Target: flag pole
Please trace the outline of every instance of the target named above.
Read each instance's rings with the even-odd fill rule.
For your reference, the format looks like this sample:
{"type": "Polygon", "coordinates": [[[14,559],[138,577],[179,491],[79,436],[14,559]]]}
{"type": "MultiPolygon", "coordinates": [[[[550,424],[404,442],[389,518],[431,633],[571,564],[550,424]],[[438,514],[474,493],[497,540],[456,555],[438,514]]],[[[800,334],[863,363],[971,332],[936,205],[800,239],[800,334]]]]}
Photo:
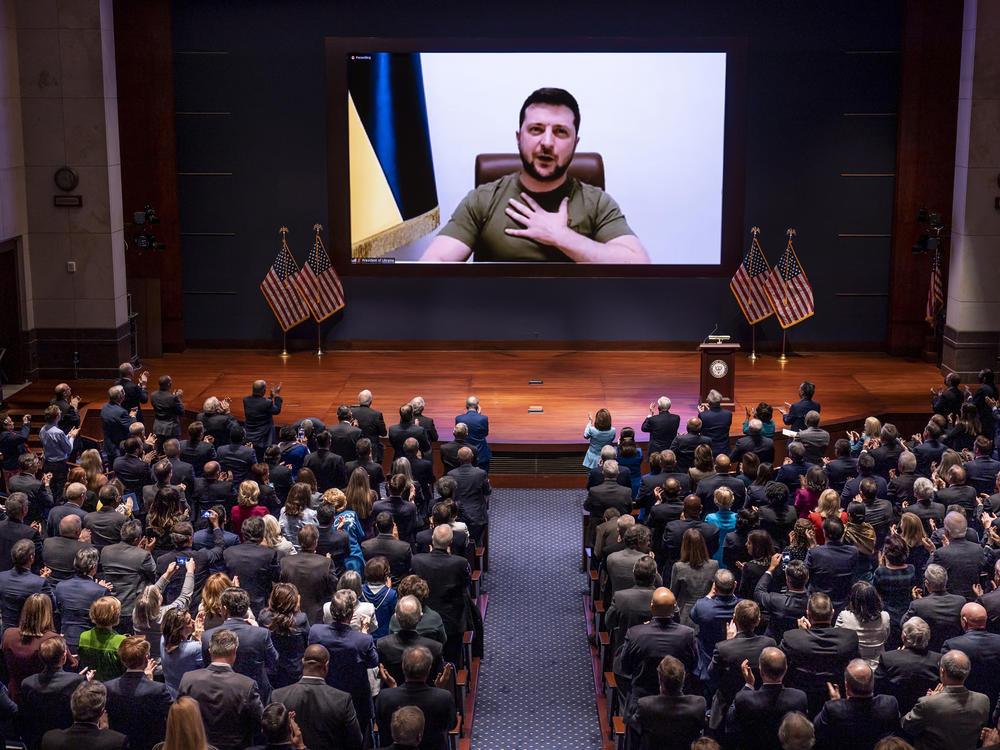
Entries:
{"type": "Polygon", "coordinates": [[[756,351],[756,324],[751,324],[752,338],[752,346],[751,351],[747,357],[747,359],[755,362],[758,358],[756,351]]]}
{"type": "Polygon", "coordinates": [[[317,346],[316,357],[321,357],[325,354],[322,348],[321,327],[321,322],[317,321],[317,346]]]}
{"type": "Polygon", "coordinates": [[[786,354],[786,332],[783,328],[782,335],[782,350],[780,356],[777,358],[779,363],[785,363],[789,360],[786,354]]]}
{"type": "Polygon", "coordinates": [[[287,360],[290,356],[287,350],[287,333],[283,331],[283,348],[281,354],[278,356],[283,360],[287,360]]]}

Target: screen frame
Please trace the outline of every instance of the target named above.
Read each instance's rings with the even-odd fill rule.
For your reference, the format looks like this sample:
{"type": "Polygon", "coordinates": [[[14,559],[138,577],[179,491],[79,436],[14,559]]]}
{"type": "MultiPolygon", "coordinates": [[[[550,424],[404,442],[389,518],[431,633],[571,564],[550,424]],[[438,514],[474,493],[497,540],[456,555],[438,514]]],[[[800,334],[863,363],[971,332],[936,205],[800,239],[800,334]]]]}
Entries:
{"type": "Polygon", "coordinates": [[[328,245],[331,261],[342,276],[443,278],[452,277],[523,277],[536,278],[599,277],[718,278],[731,276],[744,254],[744,213],[746,158],[747,69],[747,39],[742,37],[699,38],[623,38],[563,37],[557,38],[325,37],[327,127],[328,245]],[[574,263],[353,263],[351,258],[347,115],[347,55],[372,52],[635,52],[726,52],[725,106],[720,263],[712,264],[641,265],[574,263]]]}

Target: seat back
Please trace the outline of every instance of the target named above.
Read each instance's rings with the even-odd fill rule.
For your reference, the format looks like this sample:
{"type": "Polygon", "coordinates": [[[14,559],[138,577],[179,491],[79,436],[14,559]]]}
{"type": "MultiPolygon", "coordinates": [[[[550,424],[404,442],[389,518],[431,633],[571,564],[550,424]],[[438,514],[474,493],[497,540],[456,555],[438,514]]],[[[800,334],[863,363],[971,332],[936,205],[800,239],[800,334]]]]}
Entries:
{"type": "MultiPolygon", "coordinates": [[[[475,156],[475,187],[520,170],[522,165],[520,155],[515,153],[485,153],[475,156]]],[[[568,170],[569,175],[603,190],[605,189],[605,177],[603,159],[599,153],[591,152],[581,152],[575,154],[568,170]]]]}

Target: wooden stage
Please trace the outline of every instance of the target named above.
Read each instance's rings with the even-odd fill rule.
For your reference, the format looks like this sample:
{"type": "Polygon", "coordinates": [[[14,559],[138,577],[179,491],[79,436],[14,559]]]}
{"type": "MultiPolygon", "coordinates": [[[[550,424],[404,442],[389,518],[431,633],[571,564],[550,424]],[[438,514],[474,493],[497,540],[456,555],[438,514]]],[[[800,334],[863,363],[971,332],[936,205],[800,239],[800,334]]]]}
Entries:
{"type": "MultiPolygon", "coordinates": [[[[566,476],[579,478],[587,414],[603,407],[610,409],[615,427],[634,426],[641,442],[646,436],[638,431],[652,401],[665,394],[683,423],[697,412],[699,355],[695,352],[506,350],[502,351],[411,350],[403,351],[332,351],[321,357],[297,351],[284,361],[272,352],[237,350],[190,350],[142,362],[149,372],[151,391],[159,374],[170,374],[190,413],[200,411],[205,398],[231,396],[234,416],[242,418],[242,399],[254,378],[283,383],[284,406],[278,424],[309,416],[333,423],[338,404],[356,404],[358,391],[368,387],[374,394],[374,406],[385,413],[387,424],[395,423],[398,406],[418,394],[426,399],[426,413],[434,418],[442,440],[449,440],[453,417],[463,411],[465,396],[476,394],[490,420],[490,440],[495,456],[490,475],[512,477],[505,483],[532,486],[559,484],[566,476]],[[543,413],[528,413],[529,406],[542,406],[543,413]]],[[[904,430],[918,429],[930,412],[929,389],[942,383],[939,369],[932,364],[875,353],[810,353],[793,356],[783,365],[771,354],[753,361],[737,354],[735,436],[740,430],[745,408],[764,400],[775,406],[797,399],[797,385],[806,378],[816,383],[816,398],[822,405],[823,424],[837,439],[847,427],[858,428],[866,415],[889,416],[904,430]]],[[[15,415],[26,409],[37,415],[51,396],[55,381],[38,381],[9,399],[15,415]]],[[[104,403],[109,382],[85,380],[70,383],[91,409],[104,403]]],[[[96,410],[84,424],[93,426],[96,410]]]]}

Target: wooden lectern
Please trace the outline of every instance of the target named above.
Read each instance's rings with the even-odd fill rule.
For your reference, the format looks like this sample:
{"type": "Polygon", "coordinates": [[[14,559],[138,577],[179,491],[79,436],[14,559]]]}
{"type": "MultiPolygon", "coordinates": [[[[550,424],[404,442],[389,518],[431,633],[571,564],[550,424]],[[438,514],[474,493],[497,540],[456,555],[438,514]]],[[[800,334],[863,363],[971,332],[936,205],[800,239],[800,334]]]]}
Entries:
{"type": "Polygon", "coordinates": [[[699,402],[703,402],[708,392],[714,388],[724,396],[722,406],[731,410],[735,408],[735,354],[740,348],[739,343],[725,342],[700,343],[699,348],[701,356],[699,387],[699,402]]]}

